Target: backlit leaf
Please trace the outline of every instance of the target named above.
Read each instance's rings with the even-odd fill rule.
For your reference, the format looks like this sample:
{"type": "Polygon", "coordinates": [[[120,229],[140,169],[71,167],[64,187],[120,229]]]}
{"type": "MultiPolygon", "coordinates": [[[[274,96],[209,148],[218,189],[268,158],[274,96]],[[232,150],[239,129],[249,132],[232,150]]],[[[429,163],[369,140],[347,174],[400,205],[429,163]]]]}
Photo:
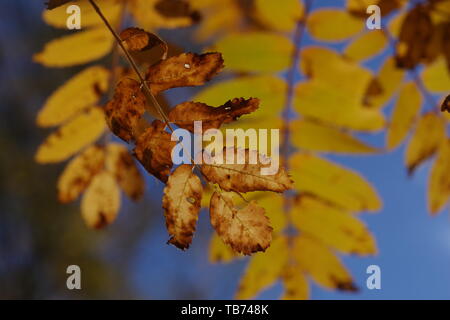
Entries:
{"type": "Polygon", "coordinates": [[[432,92],[439,93],[448,92],[450,88],[450,75],[446,65],[446,61],[444,57],[441,57],[431,64],[425,67],[424,72],[423,70],[422,76],[423,82],[426,89],[432,92]]]}
{"type": "Polygon", "coordinates": [[[374,31],[369,31],[357,38],[345,49],[344,54],[347,57],[356,61],[362,61],[372,57],[382,52],[385,48],[388,43],[385,33],[380,30],[372,30],[374,31]]]}
{"type": "Polygon", "coordinates": [[[302,17],[304,8],[302,2],[297,0],[284,0],[281,6],[278,0],[256,0],[254,3],[255,15],[259,21],[271,28],[277,30],[289,32],[289,31],[293,30],[296,24],[302,17]]]}
{"type": "Polygon", "coordinates": [[[286,266],[282,273],[282,280],[284,288],[284,293],[281,298],[285,300],[305,300],[309,299],[310,295],[309,285],[308,281],[305,276],[297,265],[293,265],[291,263],[287,266],[286,266]]]}

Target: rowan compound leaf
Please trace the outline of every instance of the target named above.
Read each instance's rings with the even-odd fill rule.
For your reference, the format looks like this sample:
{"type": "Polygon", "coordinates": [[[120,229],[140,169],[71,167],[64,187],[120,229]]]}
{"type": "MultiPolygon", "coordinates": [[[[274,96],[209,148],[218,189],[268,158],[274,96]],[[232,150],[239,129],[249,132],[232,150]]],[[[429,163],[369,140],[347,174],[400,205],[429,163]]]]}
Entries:
{"type": "Polygon", "coordinates": [[[87,226],[91,228],[100,229],[112,223],[116,219],[120,205],[120,190],[114,178],[110,173],[103,171],[103,172],[95,176],[82,198],[81,207],[82,216],[87,226]]]}
{"type": "Polygon", "coordinates": [[[349,58],[356,61],[363,61],[381,53],[386,47],[388,40],[384,32],[380,30],[372,30],[374,31],[369,31],[357,38],[350,44],[345,48],[344,55],[349,58]]]}
{"type": "Polygon", "coordinates": [[[40,145],[35,156],[35,160],[39,163],[54,163],[64,161],[86,146],[92,143],[100,137],[106,128],[103,111],[98,106],[87,110],[74,118],[49,136],[47,138],[44,143],[40,145]]]}
{"type": "Polygon", "coordinates": [[[420,112],[422,101],[422,97],[419,90],[414,82],[410,82],[405,84],[401,91],[392,115],[392,118],[387,131],[387,147],[390,149],[397,147],[406,137],[412,128],[420,112]]]}
{"type": "Polygon", "coordinates": [[[163,61],[166,57],[168,52],[168,48],[167,44],[163,41],[156,35],[152,33],[147,32],[142,29],[134,27],[129,28],[125,29],[120,33],[120,37],[122,41],[124,41],[127,47],[130,51],[136,52],[148,50],[158,45],[162,47],[164,51],[163,56],[163,61]]]}
{"type": "Polygon", "coordinates": [[[226,245],[218,235],[215,231],[210,241],[209,248],[209,261],[213,263],[228,263],[232,261],[244,257],[240,254],[235,252],[230,246],[226,245]]]}
{"type": "Polygon", "coordinates": [[[105,110],[107,123],[112,132],[123,140],[127,142],[135,138],[136,134],[136,128],[138,128],[139,122],[146,109],[147,99],[140,87],[140,83],[133,79],[129,78],[125,78],[119,82],[115,90],[113,99],[105,106],[105,110]]]}
{"type": "Polygon", "coordinates": [[[59,201],[63,203],[67,203],[75,200],[89,185],[95,175],[103,169],[105,156],[104,151],[101,147],[93,145],[87,148],[75,158],[69,162],[57,181],[58,197],[59,201]]]}
{"type": "Polygon", "coordinates": [[[103,26],[89,29],[55,39],[47,43],[43,51],[34,55],[32,60],[48,67],[66,67],[78,65],[93,61],[101,58],[107,54],[112,49],[113,41],[113,37],[106,28],[105,29],[103,26]]]}
{"type": "Polygon", "coordinates": [[[431,64],[426,66],[422,74],[422,80],[426,89],[434,93],[441,93],[448,92],[450,87],[450,75],[446,65],[445,57],[440,57],[431,64]]]}
{"type": "Polygon", "coordinates": [[[222,53],[227,64],[227,69],[235,71],[250,72],[274,72],[284,70],[289,66],[291,53],[293,49],[293,45],[289,38],[279,34],[264,32],[247,32],[245,33],[233,33],[225,36],[215,43],[214,49],[222,53]]]}
{"type": "Polygon", "coordinates": [[[192,238],[195,231],[202,198],[202,185],[199,177],[192,172],[193,167],[190,165],[181,165],[170,175],[165,188],[162,205],[165,212],[166,226],[171,237],[168,242],[183,250],[188,248],[192,241],[192,238]]]}
{"type": "Polygon", "coordinates": [[[143,196],[145,183],[143,178],[133,158],[128,151],[128,149],[122,145],[117,143],[111,143],[107,145],[106,152],[106,167],[109,172],[113,174],[120,187],[130,199],[137,201],[143,196]]]}
{"type": "Polygon", "coordinates": [[[239,284],[239,287],[236,296],[237,299],[250,299],[255,297],[263,290],[274,284],[279,278],[288,260],[288,245],[285,237],[276,237],[272,242],[271,246],[263,253],[256,253],[251,259],[239,284]]]}
{"type": "Polygon", "coordinates": [[[37,124],[41,127],[58,126],[85,108],[92,106],[97,103],[103,93],[107,90],[110,72],[101,66],[92,66],[77,74],[51,94],[38,114],[37,119],[37,124]]]}
{"type": "Polygon", "coordinates": [[[339,259],[328,247],[316,240],[308,236],[305,235],[295,238],[293,252],[294,258],[303,272],[307,273],[312,279],[320,285],[326,288],[342,290],[343,291],[357,291],[351,276],[339,259]]]}
{"type": "Polygon", "coordinates": [[[429,210],[432,214],[436,214],[443,209],[448,202],[450,198],[450,179],[449,175],[450,169],[450,140],[448,139],[443,142],[439,148],[436,159],[432,167],[429,179],[428,188],[428,206],[429,210]]]}
{"type": "Polygon", "coordinates": [[[171,141],[171,134],[165,131],[164,132],[165,124],[158,120],[154,120],[152,124],[143,134],[138,137],[134,151],[137,158],[147,171],[163,182],[167,181],[171,169],[173,165],[171,154],[172,150],[178,142],[174,141],[171,141]]]}
{"type": "Polygon", "coordinates": [[[283,192],[289,189],[293,186],[292,181],[289,176],[283,168],[279,168],[277,172],[271,175],[263,175],[260,168],[267,167],[258,160],[259,156],[258,152],[254,150],[231,148],[233,147],[225,147],[222,152],[214,154],[214,159],[208,153],[204,153],[205,164],[202,164],[201,171],[204,176],[209,182],[216,183],[225,191],[245,192],[256,191],[266,191],[283,192]],[[236,164],[239,157],[245,159],[243,164],[236,164]],[[229,156],[234,156],[235,161],[227,161],[229,156]],[[251,164],[249,159],[257,159],[256,164],[251,164]],[[219,160],[216,162],[213,161],[215,159],[219,160]]]}
{"type": "Polygon", "coordinates": [[[412,137],[407,147],[405,157],[405,162],[409,173],[412,174],[418,166],[434,154],[441,143],[445,138],[446,127],[445,120],[435,114],[430,112],[422,116],[419,120],[412,137]]]}
{"type": "Polygon", "coordinates": [[[372,212],[380,210],[382,205],[380,198],[374,188],[359,174],[332,162],[311,154],[305,153],[297,153],[289,160],[295,187],[305,193],[312,194],[326,201],[333,203],[342,208],[357,212],[366,210],[372,212]]]}
{"type": "Polygon", "coordinates": [[[308,18],[307,23],[308,30],[314,38],[324,41],[337,42],[345,40],[356,35],[364,29],[364,24],[363,20],[353,16],[347,12],[337,9],[327,8],[314,11],[308,18]]]}
{"type": "Polygon", "coordinates": [[[237,98],[228,101],[220,107],[211,107],[206,104],[197,102],[184,102],[174,107],[169,114],[169,120],[178,126],[194,133],[194,121],[202,121],[202,127],[203,131],[214,128],[217,129],[224,123],[229,123],[237,119],[241,116],[252,112],[258,109],[259,103],[259,99],[255,98],[246,99],[242,98],[237,98]]]}
{"type": "Polygon", "coordinates": [[[191,86],[199,86],[204,84],[222,70],[223,66],[222,54],[215,52],[198,55],[193,53],[183,53],[177,56],[173,56],[154,65],[149,68],[146,75],[146,79],[149,83],[151,91],[155,95],[163,91],[171,88],[191,86]]]}
{"type": "Polygon", "coordinates": [[[376,242],[372,235],[364,224],[353,215],[330,204],[323,202],[316,198],[306,195],[300,195],[295,201],[290,214],[293,223],[301,232],[317,239],[323,243],[344,253],[362,255],[369,255],[377,253],[376,242]]]}
{"type": "Polygon", "coordinates": [[[302,273],[300,268],[296,265],[289,264],[283,271],[281,276],[284,289],[284,293],[281,299],[288,300],[305,300],[309,299],[310,295],[309,285],[308,281],[303,273],[302,273]]]}
{"type": "MultiPolygon", "coordinates": [[[[43,12],[43,19],[47,24],[57,28],[67,28],[67,20],[70,15],[66,12],[69,5],[74,4],[80,7],[81,19],[81,24],[82,28],[95,26],[104,24],[103,22],[88,0],[77,0],[79,1],[70,0],[74,3],[67,4],[66,6],[62,6],[50,11],[47,10],[43,12]]],[[[101,8],[102,12],[109,22],[113,25],[117,23],[120,15],[121,5],[120,1],[112,0],[101,0],[101,8]]]]}
{"type": "Polygon", "coordinates": [[[276,30],[282,31],[289,32],[293,30],[297,22],[302,18],[304,11],[303,5],[301,1],[293,0],[287,0],[283,1],[283,5],[280,5],[278,1],[270,0],[256,0],[254,3],[255,14],[256,18],[260,21],[265,25],[276,30]]]}
{"type": "Polygon", "coordinates": [[[292,133],[292,143],[297,147],[303,150],[322,152],[343,153],[352,153],[363,154],[376,152],[376,149],[367,145],[344,131],[317,122],[306,120],[299,120],[292,123],[291,131],[292,133]]]}
{"type": "Polygon", "coordinates": [[[231,193],[223,193],[215,192],[211,198],[210,207],[210,219],[212,225],[222,240],[233,248],[236,252],[248,255],[260,251],[265,251],[270,245],[272,238],[272,228],[263,208],[258,206],[256,202],[252,201],[243,208],[236,208],[233,202],[231,193]]]}

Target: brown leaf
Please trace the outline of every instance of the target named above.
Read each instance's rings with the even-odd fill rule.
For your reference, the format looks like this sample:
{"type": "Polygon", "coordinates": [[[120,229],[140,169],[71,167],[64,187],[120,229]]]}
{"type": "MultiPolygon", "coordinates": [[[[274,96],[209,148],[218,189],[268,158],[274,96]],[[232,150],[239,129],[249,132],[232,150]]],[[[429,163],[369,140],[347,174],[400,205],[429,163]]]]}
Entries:
{"type": "Polygon", "coordinates": [[[164,192],[163,201],[162,205],[165,211],[166,226],[171,237],[168,242],[183,250],[188,248],[191,242],[196,228],[196,224],[201,205],[202,192],[203,190],[199,177],[193,173],[191,165],[181,165],[171,174],[167,182],[164,192]]]}
{"type": "Polygon", "coordinates": [[[133,52],[139,51],[143,51],[148,50],[158,45],[162,47],[164,51],[162,60],[166,59],[168,51],[168,47],[166,43],[160,38],[156,35],[152,33],[147,32],[142,29],[134,27],[129,28],[125,29],[120,33],[120,37],[126,44],[129,50],[133,52]]]}
{"type": "Polygon", "coordinates": [[[65,4],[69,2],[76,1],[78,0],[50,0],[46,2],[45,1],[45,6],[46,4],[48,10],[50,10],[56,8],[65,4]]]}
{"type": "Polygon", "coordinates": [[[255,98],[246,99],[242,98],[234,98],[236,99],[230,100],[220,107],[211,107],[206,104],[197,102],[185,102],[178,105],[171,110],[169,114],[169,120],[178,126],[194,133],[194,121],[202,121],[202,127],[204,131],[213,128],[217,129],[224,123],[228,123],[233,121],[245,114],[248,114],[258,109],[259,105],[259,99],[255,98]]]}
{"type": "Polygon", "coordinates": [[[199,55],[192,53],[184,53],[159,62],[150,67],[146,75],[146,79],[149,83],[152,92],[155,96],[162,91],[172,88],[190,86],[197,86],[202,85],[222,70],[223,66],[223,59],[221,53],[207,53],[199,55]]]}
{"type": "Polygon", "coordinates": [[[147,171],[159,179],[163,182],[167,182],[168,177],[173,164],[171,157],[171,153],[177,142],[175,141],[171,141],[171,134],[165,131],[164,132],[165,124],[158,120],[153,120],[151,127],[147,128],[145,132],[136,139],[136,146],[134,150],[137,158],[147,171]]]}
{"type": "Polygon", "coordinates": [[[104,154],[104,149],[95,145],[86,149],[75,158],[70,161],[59,178],[57,184],[59,201],[63,203],[67,203],[75,200],[88,186],[95,175],[103,168],[105,155],[104,154]]]}
{"type": "Polygon", "coordinates": [[[231,194],[215,192],[211,198],[210,207],[210,215],[211,223],[218,234],[225,243],[229,245],[237,252],[247,255],[260,251],[265,251],[270,245],[272,238],[272,228],[269,220],[265,215],[265,210],[257,205],[256,201],[252,201],[243,208],[239,209],[234,206],[231,194]]]}
{"type": "Polygon", "coordinates": [[[146,109],[145,107],[147,102],[146,97],[141,90],[139,82],[130,78],[126,78],[119,82],[115,90],[114,96],[112,100],[108,102],[105,108],[106,117],[108,125],[113,133],[122,139],[127,142],[135,138],[135,131],[139,124],[139,122],[146,109]]]}
{"type": "MultiPolygon", "coordinates": [[[[266,167],[258,160],[256,164],[250,164],[249,161],[252,157],[258,157],[258,153],[254,150],[225,147],[220,154],[214,156],[215,159],[223,159],[222,164],[216,163],[201,165],[201,171],[207,180],[213,183],[217,183],[224,191],[246,192],[255,191],[266,191],[283,192],[293,187],[293,182],[283,168],[279,168],[278,172],[273,175],[261,175],[261,168],[266,167]],[[234,154],[235,164],[227,164],[226,159],[227,149],[230,154],[234,154]],[[245,158],[245,164],[237,164],[236,161],[240,152],[245,158]]],[[[213,158],[205,152],[205,162],[211,163],[213,158]]]]}
{"type": "Polygon", "coordinates": [[[444,101],[442,105],[441,110],[443,112],[448,111],[446,112],[450,112],[450,94],[444,101]]]}

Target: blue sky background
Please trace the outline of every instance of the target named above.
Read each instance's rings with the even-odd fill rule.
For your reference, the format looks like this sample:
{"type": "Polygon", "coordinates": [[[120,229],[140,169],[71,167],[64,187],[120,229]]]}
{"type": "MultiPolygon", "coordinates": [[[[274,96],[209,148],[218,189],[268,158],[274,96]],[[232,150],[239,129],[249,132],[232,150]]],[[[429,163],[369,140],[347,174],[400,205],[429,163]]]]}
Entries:
{"type": "MultiPolygon", "coordinates": [[[[450,223],[447,210],[436,217],[431,217],[426,210],[427,177],[429,172],[429,162],[419,168],[413,177],[408,177],[403,162],[404,146],[390,153],[363,157],[333,156],[331,158],[362,173],[377,189],[384,202],[383,210],[377,214],[366,214],[360,215],[377,239],[379,253],[376,257],[364,258],[345,256],[341,258],[353,275],[360,291],[355,294],[329,291],[312,284],[312,298],[317,299],[450,299],[450,223]],[[382,290],[368,290],[365,286],[367,266],[372,264],[380,265],[382,274],[382,290]]],[[[166,244],[167,238],[164,219],[160,205],[163,185],[152,178],[147,178],[147,200],[151,200],[151,207],[136,209],[135,205],[126,203],[126,215],[122,212],[117,224],[132,218],[142,210],[148,210],[152,216],[151,224],[129,256],[129,265],[126,276],[140,298],[157,299],[196,298],[215,299],[227,299],[232,298],[247,262],[242,260],[225,265],[213,265],[209,263],[207,250],[211,229],[206,210],[202,211],[197,233],[190,249],[184,253],[166,244]]],[[[7,74],[18,80],[20,73],[31,68],[40,72],[42,79],[46,77],[58,77],[58,70],[50,70],[31,64],[31,56],[36,50],[19,41],[15,42],[13,56],[5,35],[25,37],[29,28],[40,28],[49,31],[40,19],[41,1],[21,1],[1,1],[0,8],[2,34],[0,39],[2,47],[0,53],[9,63],[3,64],[2,87],[7,74]],[[13,22],[11,12],[23,18],[13,22]]],[[[49,92],[43,92],[38,96],[30,97],[25,106],[33,118],[49,92]]],[[[116,247],[110,246],[103,252],[111,265],[121,264],[124,257],[116,253],[121,244],[116,242],[116,247]]],[[[259,298],[274,299],[281,295],[281,286],[277,284],[261,294],[259,298]]],[[[384,135],[362,135],[366,141],[377,146],[384,146],[384,135]]],[[[344,1],[317,0],[314,8],[324,6],[342,6],[344,1]]],[[[366,65],[373,70],[377,70],[385,55],[366,65]]],[[[32,39],[40,47],[54,35],[48,34],[40,39],[32,39]]],[[[2,98],[1,111],[7,110],[8,106],[2,98]]],[[[305,45],[311,44],[313,40],[306,38],[305,45]]],[[[35,149],[39,142],[29,142],[35,149]]],[[[385,109],[390,114],[392,106],[385,109]]]]}

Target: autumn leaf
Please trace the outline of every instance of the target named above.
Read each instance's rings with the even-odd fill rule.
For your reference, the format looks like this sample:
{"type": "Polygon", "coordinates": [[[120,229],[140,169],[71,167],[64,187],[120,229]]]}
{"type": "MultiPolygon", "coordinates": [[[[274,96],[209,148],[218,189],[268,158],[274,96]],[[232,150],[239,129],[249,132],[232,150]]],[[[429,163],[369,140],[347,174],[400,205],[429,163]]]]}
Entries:
{"type": "Polygon", "coordinates": [[[211,223],[215,230],[225,243],[229,245],[236,251],[243,254],[248,255],[258,251],[264,251],[269,247],[272,237],[271,235],[272,229],[269,224],[269,220],[265,215],[265,210],[257,205],[256,201],[252,201],[243,208],[239,209],[234,206],[231,194],[215,192],[211,198],[210,207],[210,215],[211,223]]]}
{"type": "Polygon", "coordinates": [[[163,182],[167,181],[171,169],[173,165],[171,154],[172,150],[178,142],[174,141],[171,141],[171,134],[165,131],[164,132],[165,124],[158,120],[154,120],[151,126],[144,131],[144,133],[139,136],[136,141],[136,146],[134,150],[137,158],[147,171],[163,182]]]}
{"type": "Polygon", "coordinates": [[[217,183],[223,190],[228,191],[242,192],[259,191],[267,191],[282,192],[288,190],[293,186],[292,181],[284,169],[280,167],[277,173],[270,175],[265,175],[261,174],[261,168],[265,167],[260,163],[253,164],[249,163],[251,158],[258,159],[259,155],[255,150],[230,148],[225,147],[222,151],[215,154],[213,159],[222,159],[221,164],[215,163],[209,154],[205,152],[205,164],[202,164],[201,171],[207,180],[213,183],[217,183]],[[234,160],[241,156],[246,162],[242,164],[226,164],[227,153],[235,156],[234,160]]]}
{"type": "MultiPolygon", "coordinates": [[[[230,246],[226,245],[218,235],[215,231],[210,241],[209,248],[209,261],[215,263],[227,263],[244,256],[234,251],[230,246]]],[[[209,195],[208,200],[212,197],[209,195]]]]}
{"type": "Polygon", "coordinates": [[[246,99],[242,98],[236,98],[227,102],[219,107],[211,107],[206,104],[197,102],[184,102],[174,107],[169,114],[169,120],[177,125],[177,126],[188,130],[194,133],[194,121],[202,121],[202,130],[205,131],[214,128],[218,129],[222,124],[231,122],[237,119],[244,114],[248,114],[256,110],[259,105],[259,99],[255,98],[246,99]]]}
{"type": "Polygon", "coordinates": [[[75,158],[68,163],[65,169],[59,177],[57,185],[59,202],[67,203],[75,200],[88,186],[96,174],[102,170],[104,165],[105,156],[103,148],[95,145],[87,148],[75,158]]]}
{"type": "Polygon", "coordinates": [[[290,264],[284,269],[281,276],[284,289],[284,293],[281,299],[288,300],[305,300],[309,299],[310,295],[310,291],[308,281],[306,277],[303,273],[299,271],[299,266],[290,264]]]}
{"type": "Polygon", "coordinates": [[[192,241],[192,238],[195,231],[199,212],[202,195],[202,187],[200,179],[192,172],[193,168],[191,165],[181,165],[170,175],[165,188],[162,205],[164,209],[166,221],[166,226],[171,237],[168,242],[183,250],[188,248],[192,241]]]}
{"type": "Polygon", "coordinates": [[[202,85],[213,77],[223,69],[223,60],[220,53],[207,53],[199,55],[192,53],[183,53],[177,56],[171,57],[154,65],[149,68],[146,75],[146,79],[149,83],[151,91],[155,95],[165,90],[176,87],[197,86],[202,85]]]}
{"type": "Polygon", "coordinates": [[[429,211],[433,214],[435,214],[442,210],[443,208],[448,202],[450,198],[450,180],[448,177],[450,170],[450,139],[448,139],[441,144],[438,152],[437,157],[432,167],[429,179],[428,188],[428,203],[429,211]]]}
{"type": "Polygon", "coordinates": [[[152,33],[147,32],[142,29],[134,27],[129,28],[125,29],[120,33],[121,40],[125,42],[129,51],[143,51],[148,50],[158,45],[162,47],[164,51],[162,59],[164,60],[166,57],[168,52],[168,48],[167,44],[163,41],[159,37],[152,33]]]}

